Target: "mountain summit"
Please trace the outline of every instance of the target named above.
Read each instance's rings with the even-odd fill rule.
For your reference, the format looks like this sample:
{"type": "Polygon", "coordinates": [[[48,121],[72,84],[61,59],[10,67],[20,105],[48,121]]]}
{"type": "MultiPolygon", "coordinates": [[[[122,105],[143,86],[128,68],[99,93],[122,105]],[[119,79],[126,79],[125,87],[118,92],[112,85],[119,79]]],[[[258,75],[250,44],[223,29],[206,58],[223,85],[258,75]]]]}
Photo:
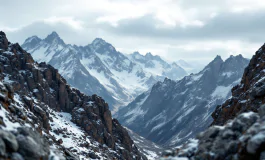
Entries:
{"type": "Polygon", "coordinates": [[[45,41],[48,43],[52,43],[50,44],[55,43],[59,43],[63,45],[65,45],[64,41],[63,41],[55,31],[52,32],[52,33],[47,36],[44,40],[45,41]]]}

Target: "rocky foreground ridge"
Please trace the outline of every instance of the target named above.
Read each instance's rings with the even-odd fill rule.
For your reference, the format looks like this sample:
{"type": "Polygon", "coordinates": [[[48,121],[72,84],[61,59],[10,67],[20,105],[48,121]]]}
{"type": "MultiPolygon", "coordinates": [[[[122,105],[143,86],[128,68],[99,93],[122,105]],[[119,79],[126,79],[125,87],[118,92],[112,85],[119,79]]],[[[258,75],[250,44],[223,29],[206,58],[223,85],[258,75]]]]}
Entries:
{"type": "Polygon", "coordinates": [[[126,130],[121,126],[117,120],[112,118],[108,105],[102,98],[96,95],[90,96],[85,95],[78,90],[70,87],[62,76],[51,66],[44,63],[36,63],[31,56],[31,55],[22,49],[19,44],[13,44],[8,41],[4,32],[0,32],[0,129],[0,159],[57,159],[77,159],[81,158],[90,159],[124,159],[128,160],[135,159],[147,159],[138,150],[129,136],[126,130]]]}
{"type": "Polygon", "coordinates": [[[265,44],[255,54],[246,68],[240,84],[236,86],[232,89],[232,97],[223,104],[217,107],[212,116],[214,120],[211,127],[197,136],[196,140],[192,140],[172,151],[165,152],[163,156],[168,158],[162,158],[165,159],[180,159],[184,160],[188,159],[193,160],[248,160],[265,159],[265,108],[264,102],[265,94],[265,62],[265,44]]]}

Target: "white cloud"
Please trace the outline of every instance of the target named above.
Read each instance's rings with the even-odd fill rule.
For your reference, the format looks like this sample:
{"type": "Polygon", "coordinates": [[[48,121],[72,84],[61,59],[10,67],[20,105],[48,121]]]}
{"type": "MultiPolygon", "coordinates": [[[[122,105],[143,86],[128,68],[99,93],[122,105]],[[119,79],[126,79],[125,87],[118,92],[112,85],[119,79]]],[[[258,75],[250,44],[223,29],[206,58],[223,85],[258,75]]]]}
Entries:
{"type": "Polygon", "coordinates": [[[74,29],[80,30],[85,28],[84,27],[85,23],[83,21],[77,20],[72,17],[59,17],[53,16],[55,17],[51,17],[43,20],[45,24],[46,23],[52,25],[56,25],[58,23],[62,23],[68,25],[74,29]]]}
{"type": "Polygon", "coordinates": [[[89,43],[96,37],[101,37],[111,43],[122,51],[128,53],[136,50],[140,51],[144,54],[149,51],[171,60],[184,59],[192,60],[196,58],[199,58],[206,62],[210,60],[218,54],[225,57],[232,53],[237,54],[241,53],[250,58],[262,43],[264,34],[265,34],[261,20],[264,14],[265,4],[265,0],[192,0],[98,0],[94,1],[88,0],[48,0],[44,1],[28,0],[22,1],[6,1],[0,7],[0,29],[8,33],[12,41],[19,41],[21,44],[26,37],[33,35],[38,35],[43,38],[52,31],[57,31],[62,38],[68,43],[74,43],[80,45],[85,45],[89,43]]]}

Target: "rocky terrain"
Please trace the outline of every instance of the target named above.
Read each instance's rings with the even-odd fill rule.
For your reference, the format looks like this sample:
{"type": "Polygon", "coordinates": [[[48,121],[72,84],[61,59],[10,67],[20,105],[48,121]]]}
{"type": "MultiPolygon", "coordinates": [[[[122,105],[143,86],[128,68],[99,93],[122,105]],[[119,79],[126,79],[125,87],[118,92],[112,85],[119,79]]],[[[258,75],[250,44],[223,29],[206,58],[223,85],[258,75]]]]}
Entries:
{"type": "Polygon", "coordinates": [[[104,98],[109,104],[111,111],[115,112],[121,105],[126,105],[130,102],[137,96],[151,87],[156,82],[167,77],[174,79],[178,79],[181,78],[187,74],[184,69],[183,69],[175,63],[172,64],[165,61],[158,56],[155,56],[150,53],[148,53],[144,56],[137,52],[128,55],[117,51],[113,45],[100,38],[96,38],[92,43],[85,46],[70,45],[65,43],[56,32],[53,32],[44,39],[41,39],[36,36],[28,37],[22,46],[22,48],[29,52],[37,62],[45,62],[56,68],[59,72],[68,82],[72,86],[89,95],[92,94],[96,94],[104,98]]]}
{"type": "Polygon", "coordinates": [[[120,124],[116,119],[112,119],[108,104],[100,97],[96,95],[88,96],[67,84],[66,80],[58,73],[58,70],[45,63],[38,63],[34,61],[30,54],[23,50],[19,44],[13,44],[8,41],[4,32],[0,32],[0,129],[0,155],[1,159],[10,159],[14,160],[31,159],[77,159],[81,158],[90,159],[124,159],[128,160],[137,159],[147,159],[138,150],[136,146],[131,139],[127,131],[120,124]]]}
{"type": "Polygon", "coordinates": [[[221,160],[219,159],[234,160],[254,160],[259,159],[261,160],[265,158],[265,136],[264,127],[265,123],[264,86],[265,81],[264,74],[265,65],[264,67],[265,53],[265,45],[263,45],[252,58],[245,70],[240,84],[236,86],[232,89],[232,97],[216,108],[212,115],[214,119],[211,127],[197,136],[197,140],[192,143],[188,143],[172,151],[168,151],[163,154],[165,159],[181,159],[185,160],[188,159],[193,160],[198,159],[221,160]]]}
{"type": "Polygon", "coordinates": [[[219,55],[201,71],[198,73],[189,75],[178,81],[174,81],[166,77],[163,82],[158,82],[148,91],[140,95],[132,102],[127,106],[120,109],[115,115],[122,124],[138,134],[152,141],[164,146],[174,146],[179,145],[191,138],[196,136],[200,132],[206,129],[211,124],[213,120],[211,116],[217,105],[221,104],[231,96],[231,91],[232,87],[239,83],[245,68],[250,61],[240,55],[236,56],[231,56],[224,61],[219,55]]]}

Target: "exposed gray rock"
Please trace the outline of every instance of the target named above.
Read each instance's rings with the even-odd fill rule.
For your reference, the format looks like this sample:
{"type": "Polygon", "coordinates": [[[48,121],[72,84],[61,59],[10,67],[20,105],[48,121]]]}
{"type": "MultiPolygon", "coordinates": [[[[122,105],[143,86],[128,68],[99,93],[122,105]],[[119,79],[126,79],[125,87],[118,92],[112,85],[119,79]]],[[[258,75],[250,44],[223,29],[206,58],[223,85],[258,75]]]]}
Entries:
{"type": "Polygon", "coordinates": [[[21,154],[17,153],[12,153],[11,158],[11,160],[24,160],[24,159],[21,154]]]}
{"type": "Polygon", "coordinates": [[[6,147],[4,142],[0,137],[0,156],[5,156],[6,154],[6,147]]]}
{"type": "Polygon", "coordinates": [[[17,136],[17,140],[19,144],[19,148],[18,152],[27,159],[31,160],[43,158],[41,159],[47,159],[49,152],[47,152],[47,149],[49,148],[49,146],[45,146],[48,148],[44,148],[46,147],[44,146],[40,146],[32,137],[26,136],[20,134],[17,136]]]}
{"type": "Polygon", "coordinates": [[[19,148],[18,143],[15,136],[11,133],[3,130],[0,130],[0,136],[5,143],[7,150],[11,151],[12,152],[16,152],[18,149],[19,148]]]}

